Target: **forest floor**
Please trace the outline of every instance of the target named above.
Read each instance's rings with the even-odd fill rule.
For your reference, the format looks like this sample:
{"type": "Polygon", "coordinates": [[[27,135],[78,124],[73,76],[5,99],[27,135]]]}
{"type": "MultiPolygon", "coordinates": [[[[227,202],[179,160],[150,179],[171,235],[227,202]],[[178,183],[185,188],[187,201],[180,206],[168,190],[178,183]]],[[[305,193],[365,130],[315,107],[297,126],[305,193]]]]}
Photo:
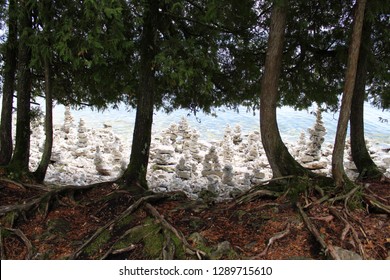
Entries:
{"type": "Polygon", "coordinates": [[[346,210],[344,200],[328,200],[320,203],[316,190],[308,190],[294,198],[287,195],[275,196],[270,192],[257,189],[230,201],[216,202],[189,201],[184,194],[176,193],[161,197],[151,195],[150,199],[138,200],[126,192],[119,189],[117,184],[110,182],[82,188],[58,188],[54,192],[48,187],[16,183],[0,178],[0,238],[1,259],[137,259],[160,258],[267,259],[328,259],[346,252],[355,258],[358,253],[364,259],[390,259],[390,221],[388,212],[390,201],[390,184],[383,182],[366,183],[360,187],[362,207],[346,210]],[[130,237],[131,231],[140,236],[136,229],[145,228],[148,234],[138,238],[130,237]],[[181,252],[168,244],[181,244],[187,249],[181,252]],[[161,248],[156,250],[150,243],[162,243],[161,248]],[[166,231],[172,232],[174,237],[170,238],[166,231]],[[304,219],[303,214],[308,218],[309,223],[304,219]],[[375,207],[378,202],[382,207],[375,207]]]}

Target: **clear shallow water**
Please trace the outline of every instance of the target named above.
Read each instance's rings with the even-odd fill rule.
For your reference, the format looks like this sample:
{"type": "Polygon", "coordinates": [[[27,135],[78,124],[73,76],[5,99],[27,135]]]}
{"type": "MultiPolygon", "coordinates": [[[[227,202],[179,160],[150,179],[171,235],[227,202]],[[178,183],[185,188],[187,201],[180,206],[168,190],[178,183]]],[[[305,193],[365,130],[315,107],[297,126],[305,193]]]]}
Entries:
{"type": "MultiPolygon", "coordinates": [[[[228,124],[233,128],[236,124],[240,125],[243,133],[249,133],[253,131],[259,131],[259,113],[247,112],[245,108],[241,108],[239,113],[224,109],[217,109],[217,118],[200,112],[195,116],[189,113],[185,110],[178,110],[169,114],[162,112],[155,112],[153,126],[153,133],[159,133],[168,128],[173,123],[178,123],[183,116],[187,119],[191,127],[198,130],[203,140],[221,139],[224,133],[225,128],[228,124]]],[[[85,121],[87,126],[93,128],[102,127],[103,123],[107,123],[112,125],[113,131],[126,141],[130,141],[133,131],[135,116],[135,110],[127,111],[123,107],[117,110],[110,109],[103,112],[93,111],[89,109],[77,110],[71,110],[73,116],[76,122],[82,117],[85,121]]],[[[313,127],[316,117],[309,112],[316,111],[316,106],[306,111],[297,111],[289,107],[283,107],[278,110],[278,121],[279,127],[283,140],[288,141],[296,141],[303,130],[308,135],[307,129],[313,127]]],[[[379,143],[390,144],[390,112],[378,110],[367,103],[365,105],[365,130],[366,138],[374,140],[379,143]],[[388,120],[386,122],[380,122],[380,118],[388,120]]],[[[323,121],[327,131],[325,142],[333,142],[338,120],[338,113],[323,113],[323,121]]],[[[64,106],[56,106],[54,110],[54,120],[55,124],[62,124],[64,119],[64,106]]]]}
{"type": "MultiPolygon", "coordinates": [[[[221,139],[228,124],[232,127],[240,125],[243,133],[246,134],[255,131],[259,131],[259,112],[247,112],[245,108],[240,108],[239,113],[226,109],[216,109],[217,117],[200,113],[195,116],[184,110],[178,110],[168,114],[161,112],[155,112],[154,116],[153,129],[153,133],[159,133],[166,129],[173,123],[178,123],[183,116],[187,119],[191,127],[197,129],[200,134],[200,138],[207,141],[215,139],[221,139]]],[[[77,123],[81,117],[84,119],[88,128],[101,128],[104,122],[112,125],[113,131],[130,144],[133,131],[135,116],[135,110],[127,111],[123,105],[117,110],[111,109],[101,112],[87,108],[82,110],[71,110],[72,115],[77,123]]],[[[279,127],[283,140],[288,141],[296,141],[303,130],[308,135],[307,129],[313,127],[316,117],[309,112],[317,111],[314,105],[310,110],[297,111],[289,107],[282,107],[277,110],[279,127]]],[[[365,134],[367,139],[373,140],[379,144],[390,145],[390,111],[385,111],[379,110],[367,103],[365,105],[365,134]],[[387,120],[381,123],[380,118],[387,120]]],[[[338,113],[327,112],[322,113],[324,125],[327,130],[324,141],[333,143],[338,120],[338,113]]],[[[62,125],[64,121],[64,106],[58,104],[54,109],[54,125],[62,125]]]]}

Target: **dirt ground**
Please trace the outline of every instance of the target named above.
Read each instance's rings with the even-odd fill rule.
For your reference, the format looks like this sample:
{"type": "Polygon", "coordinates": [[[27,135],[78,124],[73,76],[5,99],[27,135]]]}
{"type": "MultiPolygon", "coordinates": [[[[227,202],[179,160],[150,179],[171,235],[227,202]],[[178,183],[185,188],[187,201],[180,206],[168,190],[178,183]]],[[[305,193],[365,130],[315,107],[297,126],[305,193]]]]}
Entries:
{"type": "MultiPolygon", "coordinates": [[[[200,236],[207,247],[216,248],[222,244],[228,244],[232,254],[222,255],[217,258],[250,259],[328,259],[330,255],[328,250],[339,247],[359,255],[366,259],[382,260],[390,258],[390,223],[389,214],[362,199],[360,207],[346,211],[344,200],[319,203],[316,191],[307,191],[294,198],[287,195],[282,195],[276,198],[266,194],[249,196],[218,203],[210,202],[190,201],[182,193],[176,193],[167,198],[147,202],[160,214],[158,223],[166,223],[183,235],[189,246],[196,246],[194,236],[200,236]],[[302,205],[302,209],[328,248],[324,248],[305,222],[297,205],[302,205]]],[[[112,248],[109,241],[100,244],[99,250],[89,254],[74,254],[103,227],[111,228],[107,225],[138,200],[126,192],[120,190],[115,183],[105,183],[81,190],[72,189],[55,193],[45,197],[48,191],[41,187],[25,186],[8,181],[0,180],[1,259],[67,259],[71,258],[86,259],[102,258],[121,259],[141,259],[150,258],[145,252],[147,245],[144,241],[133,242],[116,254],[102,254],[112,248]]],[[[364,184],[361,191],[386,206],[390,206],[390,184],[382,182],[364,184]]],[[[115,234],[119,236],[130,228],[142,225],[151,213],[142,205],[130,214],[132,222],[115,234]]],[[[211,256],[202,255],[203,259],[211,256]]]]}

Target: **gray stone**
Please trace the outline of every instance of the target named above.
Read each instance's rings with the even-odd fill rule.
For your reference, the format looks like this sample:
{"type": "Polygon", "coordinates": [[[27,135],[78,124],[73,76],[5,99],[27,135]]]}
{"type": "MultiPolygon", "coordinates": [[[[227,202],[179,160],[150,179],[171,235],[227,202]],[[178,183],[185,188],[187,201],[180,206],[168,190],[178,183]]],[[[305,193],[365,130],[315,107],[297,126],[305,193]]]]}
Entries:
{"type": "Polygon", "coordinates": [[[358,254],[352,251],[341,248],[340,247],[334,246],[334,248],[339,256],[341,260],[362,260],[362,257],[358,254]]]}

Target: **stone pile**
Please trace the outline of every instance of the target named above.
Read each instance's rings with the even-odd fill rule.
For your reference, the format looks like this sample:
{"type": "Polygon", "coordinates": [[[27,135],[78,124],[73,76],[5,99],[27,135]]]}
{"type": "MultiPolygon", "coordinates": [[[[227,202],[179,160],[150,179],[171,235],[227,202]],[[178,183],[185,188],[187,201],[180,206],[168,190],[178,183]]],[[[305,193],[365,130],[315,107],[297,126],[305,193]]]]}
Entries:
{"type": "Polygon", "coordinates": [[[234,186],[235,185],[233,180],[234,176],[233,171],[233,166],[230,164],[226,164],[223,169],[222,182],[222,183],[230,186],[234,186]]]}
{"type": "Polygon", "coordinates": [[[89,143],[88,142],[88,137],[86,131],[85,123],[83,119],[81,118],[80,117],[78,128],[78,148],[83,148],[87,147],[89,143]]]}
{"type": "Polygon", "coordinates": [[[63,130],[67,136],[67,134],[69,134],[71,126],[72,128],[73,126],[73,121],[74,121],[70,111],[70,107],[68,106],[65,107],[64,120],[63,130]]]}
{"type": "Polygon", "coordinates": [[[210,175],[216,175],[220,177],[222,176],[222,170],[218,155],[215,146],[211,146],[208,153],[205,156],[203,162],[203,168],[202,173],[201,171],[202,176],[206,177],[210,175]]]}
{"type": "Polygon", "coordinates": [[[234,159],[234,153],[232,137],[233,137],[232,132],[232,131],[229,125],[228,125],[225,130],[224,136],[222,144],[223,153],[222,151],[223,159],[225,164],[232,164],[234,159]]]}
{"type": "Polygon", "coordinates": [[[246,161],[254,161],[258,159],[260,155],[259,152],[258,146],[260,142],[260,136],[258,132],[254,132],[250,134],[249,133],[248,140],[247,150],[246,157],[246,161]]]}
{"type": "Polygon", "coordinates": [[[234,145],[239,145],[243,140],[242,138],[241,127],[240,125],[236,125],[234,129],[233,141],[234,145]]]}
{"type": "Polygon", "coordinates": [[[175,152],[172,146],[166,146],[160,145],[159,147],[154,150],[155,156],[154,160],[156,164],[162,166],[171,165],[175,164],[175,160],[174,160],[173,156],[175,152]]]}
{"type": "Polygon", "coordinates": [[[106,165],[102,155],[100,151],[100,147],[98,146],[96,146],[95,158],[94,159],[95,168],[99,175],[106,176],[110,176],[111,174],[111,169],[106,165]]]}
{"type": "Polygon", "coordinates": [[[192,132],[191,137],[190,145],[189,150],[192,157],[195,162],[199,163],[201,162],[203,157],[202,156],[200,153],[199,143],[198,143],[200,135],[199,134],[195,128],[192,132]]]}
{"type": "Polygon", "coordinates": [[[310,141],[306,145],[306,149],[302,155],[301,154],[300,160],[306,168],[315,170],[320,169],[324,169],[327,165],[327,161],[321,161],[322,156],[321,151],[321,147],[324,141],[324,137],[326,134],[326,130],[323,124],[322,117],[322,112],[320,108],[318,108],[316,114],[316,121],[313,128],[309,128],[308,131],[310,135],[310,141]]]}
{"type": "Polygon", "coordinates": [[[177,177],[178,177],[184,180],[188,180],[191,179],[192,172],[192,168],[191,165],[187,164],[185,158],[183,157],[181,157],[178,164],[176,165],[175,170],[177,177]]]}

